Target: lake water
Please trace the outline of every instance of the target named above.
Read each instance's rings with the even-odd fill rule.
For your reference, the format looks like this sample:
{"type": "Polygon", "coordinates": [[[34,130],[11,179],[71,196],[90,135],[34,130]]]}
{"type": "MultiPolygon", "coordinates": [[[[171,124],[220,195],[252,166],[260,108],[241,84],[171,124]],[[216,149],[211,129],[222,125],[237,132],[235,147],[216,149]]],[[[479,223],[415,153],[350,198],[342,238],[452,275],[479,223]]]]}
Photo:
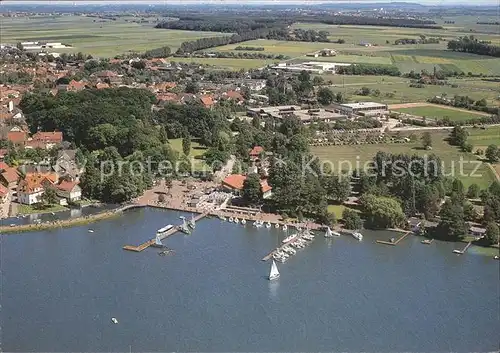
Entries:
{"type": "Polygon", "coordinates": [[[499,262],[473,252],[460,256],[452,254],[452,249],[463,245],[437,242],[422,246],[419,238],[408,237],[396,247],[373,244],[376,238],[388,239],[388,234],[365,231],[363,243],[349,237],[329,239],[318,236],[313,243],[284,264],[278,264],[282,276],[272,284],[266,280],[270,264],[260,261],[285,235],[281,230],[258,229],[207,219],[200,221],[192,236],[174,235],[165,244],[176,251],[175,256],[157,256],[158,249],[149,249],[141,253],[133,253],[122,250],[124,244],[136,245],[152,237],[157,229],[169,223],[178,223],[181,213],[152,209],[128,211],[124,216],[90,225],[95,232],[88,233],[89,226],[1,236],[1,351],[331,351],[490,351],[499,349],[500,313],[499,262]],[[110,317],[117,317],[119,325],[112,325],[110,317]]]}

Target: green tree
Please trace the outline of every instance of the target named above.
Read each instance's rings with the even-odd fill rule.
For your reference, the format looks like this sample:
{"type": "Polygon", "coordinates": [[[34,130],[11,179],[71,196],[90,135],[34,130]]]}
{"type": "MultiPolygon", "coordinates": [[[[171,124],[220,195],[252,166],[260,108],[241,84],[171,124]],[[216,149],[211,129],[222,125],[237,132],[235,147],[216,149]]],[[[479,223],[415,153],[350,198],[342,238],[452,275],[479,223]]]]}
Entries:
{"type": "Polygon", "coordinates": [[[188,156],[190,154],[191,148],[191,140],[189,135],[186,135],[182,140],[182,147],[184,155],[188,156]]]}
{"type": "Polygon", "coordinates": [[[370,194],[366,194],[361,197],[361,202],[366,219],[366,223],[370,226],[376,228],[393,228],[401,226],[404,222],[406,217],[398,201],[389,197],[378,197],[370,194]]]}
{"type": "Polygon", "coordinates": [[[480,187],[476,184],[474,183],[469,186],[467,193],[467,197],[471,199],[476,199],[479,195],[480,191],[480,187]]]}
{"type": "Polygon", "coordinates": [[[468,135],[466,130],[460,126],[455,126],[451,132],[450,135],[449,140],[450,144],[461,147],[465,145],[467,140],[468,135]]]}
{"type": "Polygon", "coordinates": [[[344,224],[347,229],[355,230],[357,229],[361,229],[363,226],[363,222],[360,217],[358,213],[352,209],[347,208],[345,208],[342,214],[342,219],[344,220],[344,224]]]}
{"type": "Polygon", "coordinates": [[[262,197],[262,194],[260,180],[260,176],[254,173],[248,175],[243,184],[242,196],[248,203],[253,205],[258,204],[262,197]]]}
{"type": "Polygon", "coordinates": [[[198,84],[194,81],[190,80],[192,81],[188,81],[185,87],[185,91],[186,93],[190,93],[194,94],[198,93],[200,89],[198,84]]]}
{"type": "Polygon", "coordinates": [[[334,100],[335,99],[335,95],[330,89],[326,87],[323,87],[318,90],[317,97],[318,102],[323,105],[327,105],[331,104],[334,100]]]}
{"type": "Polygon", "coordinates": [[[455,241],[460,239],[466,235],[468,230],[466,225],[465,220],[463,209],[461,205],[457,203],[453,203],[451,200],[447,200],[442,207],[440,213],[441,221],[440,219],[439,227],[443,233],[445,239],[455,241]]]}
{"type": "Polygon", "coordinates": [[[422,136],[422,142],[424,149],[429,149],[427,148],[432,147],[432,137],[430,133],[431,132],[424,132],[422,136]]]}
{"type": "Polygon", "coordinates": [[[498,225],[494,222],[490,222],[487,224],[485,238],[489,245],[494,245],[499,243],[500,233],[498,225]]]}
{"type": "Polygon", "coordinates": [[[56,191],[54,187],[46,187],[42,196],[42,203],[46,205],[52,205],[57,203],[57,195],[56,191]]]}
{"type": "Polygon", "coordinates": [[[493,144],[492,144],[488,146],[485,152],[485,156],[490,163],[497,163],[500,157],[500,152],[497,146],[493,144]]]}

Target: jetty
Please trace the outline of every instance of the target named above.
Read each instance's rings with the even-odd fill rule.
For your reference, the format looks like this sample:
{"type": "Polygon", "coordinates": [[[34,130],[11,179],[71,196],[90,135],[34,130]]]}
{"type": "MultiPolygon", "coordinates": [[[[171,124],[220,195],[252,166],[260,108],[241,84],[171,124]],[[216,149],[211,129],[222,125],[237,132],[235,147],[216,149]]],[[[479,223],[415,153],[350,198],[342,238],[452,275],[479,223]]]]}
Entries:
{"type": "Polygon", "coordinates": [[[465,253],[471,245],[472,243],[473,242],[468,242],[468,243],[462,250],[458,250],[458,249],[453,250],[453,253],[459,254],[460,255],[465,253]]]}
{"type": "MultiPolygon", "coordinates": [[[[157,234],[157,236],[137,246],[131,245],[127,245],[123,246],[124,250],[136,252],[141,252],[146,249],[157,244],[157,239],[162,240],[178,232],[182,232],[182,225],[178,225],[165,232],[161,234],[157,234]]],[[[196,222],[202,219],[208,215],[208,213],[199,214],[192,219],[193,222],[196,222]]]]}
{"type": "Polygon", "coordinates": [[[405,238],[411,233],[413,233],[410,231],[408,231],[399,238],[397,240],[391,241],[376,240],[376,244],[377,243],[385,245],[388,245],[395,246],[401,241],[405,238]]]}
{"type": "Polygon", "coordinates": [[[301,233],[299,232],[295,234],[295,235],[291,240],[283,244],[272,251],[264,257],[263,256],[262,261],[268,261],[273,255],[276,252],[283,249],[286,246],[292,243],[301,237],[301,233]]]}

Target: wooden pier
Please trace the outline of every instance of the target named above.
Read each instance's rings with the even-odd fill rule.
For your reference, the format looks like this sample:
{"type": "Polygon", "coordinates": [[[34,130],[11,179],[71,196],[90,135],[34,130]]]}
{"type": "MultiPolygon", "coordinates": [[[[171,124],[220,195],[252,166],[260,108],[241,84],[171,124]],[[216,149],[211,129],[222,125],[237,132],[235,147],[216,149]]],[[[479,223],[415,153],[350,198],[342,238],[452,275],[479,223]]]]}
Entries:
{"type": "Polygon", "coordinates": [[[465,253],[471,245],[472,243],[473,242],[468,242],[468,244],[461,250],[456,250],[458,249],[453,250],[453,253],[459,254],[460,255],[465,253]]]}
{"type": "MultiPolygon", "coordinates": [[[[137,252],[141,252],[151,246],[154,246],[156,241],[156,237],[154,238],[149,240],[137,246],[129,245],[127,245],[123,246],[123,249],[129,251],[137,252]]],[[[160,235],[160,239],[162,240],[176,233],[181,230],[181,226],[175,226],[166,232],[160,235]]],[[[196,222],[200,220],[208,215],[208,213],[202,213],[193,218],[193,221],[196,222]]]]}
{"type": "Polygon", "coordinates": [[[410,231],[408,231],[402,236],[398,239],[393,242],[389,241],[376,240],[376,244],[377,243],[385,245],[388,245],[395,246],[412,232],[410,231]]]}
{"type": "Polygon", "coordinates": [[[269,253],[269,254],[262,258],[262,261],[267,261],[272,257],[274,253],[280,250],[291,243],[295,241],[302,236],[301,235],[300,233],[297,233],[291,240],[285,243],[284,243],[269,253]]]}

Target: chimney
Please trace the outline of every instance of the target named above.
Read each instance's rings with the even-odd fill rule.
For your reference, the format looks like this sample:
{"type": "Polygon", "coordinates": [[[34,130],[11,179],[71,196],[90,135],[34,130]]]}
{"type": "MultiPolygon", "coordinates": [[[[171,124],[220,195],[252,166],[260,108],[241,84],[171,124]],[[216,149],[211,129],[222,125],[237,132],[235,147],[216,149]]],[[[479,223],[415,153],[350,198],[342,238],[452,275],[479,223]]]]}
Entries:
{"type": "Polygon", "coordinates": [[[8,107],[9,113],[12,113],[14,106],[13,101],[9,101],[9,103],[8,107]]]}

